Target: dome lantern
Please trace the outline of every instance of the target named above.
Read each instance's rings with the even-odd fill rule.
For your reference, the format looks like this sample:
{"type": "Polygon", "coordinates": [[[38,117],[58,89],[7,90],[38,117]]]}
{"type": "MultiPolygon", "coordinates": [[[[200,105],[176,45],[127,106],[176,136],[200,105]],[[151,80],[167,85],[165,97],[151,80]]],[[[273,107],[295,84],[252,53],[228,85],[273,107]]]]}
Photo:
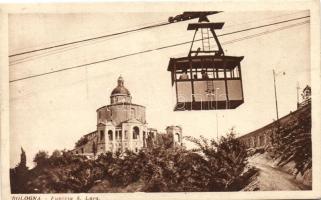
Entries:
{"type": "Polygon", "coordinates": [[[111,99],[111,104],[124,103],[131,103],[131,97],[130,93],[128,89],[124,87],[124,80],[122,76],[119,76],[118,80],[117,81],[117,87],[113,89],[112,93],[111,91],[110,101],[111,99]]]}
{"type": "Polygon", "coordinates": [[[118,79],[118,86],[123,86],[124,84],[124,80],[122,76],[120,75],[118,79]]]}

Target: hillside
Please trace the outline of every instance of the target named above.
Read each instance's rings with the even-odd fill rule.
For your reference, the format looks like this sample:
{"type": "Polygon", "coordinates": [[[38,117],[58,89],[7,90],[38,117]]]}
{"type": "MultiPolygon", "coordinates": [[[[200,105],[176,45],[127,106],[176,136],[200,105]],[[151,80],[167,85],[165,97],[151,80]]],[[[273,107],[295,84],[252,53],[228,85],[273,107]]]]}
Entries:
{"type": "Polygon", "coordinates": [[[311,179],[311,171],[309,171],[309,174],[307,173],[304,178],[299,180],[291,173],[294,169],[292,164],[288,165],[284,167],[280,167],[276,165],[276,161],[269,156],[268,153],[257,153],[248,159],[250,165],[254,166],[258,169],[258,173],[253,178],[250,185],[243,189],[246,191],[253,191],[257,190],[264,191],[274,191],[305,190],[311,190],[312,188],[311,183],[302,180],[304,179],[306,180],[311,179]]]}

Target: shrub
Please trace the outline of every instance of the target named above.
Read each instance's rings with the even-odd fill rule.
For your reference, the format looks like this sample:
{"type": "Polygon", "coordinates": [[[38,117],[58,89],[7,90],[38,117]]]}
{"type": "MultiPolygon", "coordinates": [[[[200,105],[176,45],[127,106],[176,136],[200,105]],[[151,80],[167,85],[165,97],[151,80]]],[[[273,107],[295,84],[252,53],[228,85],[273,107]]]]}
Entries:
{"type": "Polygon", "coordinates": [[[245,146],[241,142],[235,138],[233,131],[225,137],[221,137],[217,143],[214,139],[209,140],[201,136],[202,138],[198,139],[191,137],[187,137],[187,141],[188,140],[194,143],[199,147],[195,150],[199,152],[204,156],[207,175],[209,179],[208,186],[208,191],[229,191],[240,190],[244,186],[241,181],[242,177],[241,175],[244,171],[247,164],[247,154],[245,146]]]}
{"type": "Polygon", "coordinates": [[[88,142],[88,138],[84,136],[82,137],[75,143],[75,147],[79,147],[87,143],[88,142]]]}
{"type": "Polygon", "coordinates": [[[50,157],[43,150],[36,154],[34,160],[38,165],[28,172],[31,179],[26,183],[25,193],[48,193],[87,192],[100,180],[107,180],[111,188],[121,188],[130,187],[131,184],[142,183],[139,191],[152,192],[191,192],[240,190],[246,183],[251,173],[244,173],[246,164],[246,153],[245,149],[239,141],[235,139],[235,135],[232,133],[226,136],[221,138],[218,142],[201,137],[200,139],[189,137],[188,139],[199,147],[193,150],[187,150],[183,148],[166,148],[166,145],[159,145],[153,148],[141,150],[137,153],[128,151],[121,154],[113,154],[109,152],[99,155],[96,160],[87,158],[79,155],[74,155],[66,151],[54,151],[50,157]]]}
{"type": "Polygon", "coordinates": [[[33,160],[37,165],[38,166],[44,165],[47,164],[47,163],[49,156],[47,152],[43,151],[39,151],[35,156],[34,160],[33,160]]]}
{"type": "Polygon", "coordinates": [[[274,144],[274,150],[275,158],[279,159],[278,165],[282,166],[292,161],[295,163],[295,168],[297,172],[303,174],[308,169],[312,168],[312,162],[311,125],[311,105],[309,105],[297,115],[293,115],[290,120],[286,123],[278,126],[274,135],[275,140],[279,141],[274,144]]]}

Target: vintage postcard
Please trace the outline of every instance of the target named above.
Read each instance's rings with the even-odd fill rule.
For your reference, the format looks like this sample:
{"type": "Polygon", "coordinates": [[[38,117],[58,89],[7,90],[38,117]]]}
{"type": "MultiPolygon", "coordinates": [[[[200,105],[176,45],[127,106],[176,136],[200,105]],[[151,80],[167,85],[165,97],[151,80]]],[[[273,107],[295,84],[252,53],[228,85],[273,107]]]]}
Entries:
{"type": "Polygon", "coordinates": [[[32,199],[51,200],[155,199],[321,199],[320,148],[320,38],[319,1],[298,1],[264,2],[245,1],[223,2],[141,2],[58,4],[0,4],[1,52],[1,191],[2,199],[23,200],[32,199]]]}

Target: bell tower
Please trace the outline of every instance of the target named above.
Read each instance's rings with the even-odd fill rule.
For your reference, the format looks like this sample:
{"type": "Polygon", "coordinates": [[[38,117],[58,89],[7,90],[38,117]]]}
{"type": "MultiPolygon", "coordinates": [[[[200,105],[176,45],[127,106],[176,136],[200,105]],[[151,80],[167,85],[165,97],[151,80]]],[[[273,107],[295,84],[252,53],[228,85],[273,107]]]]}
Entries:
{"type": "Polygon", "coordinates": [[[183,145],[183,144],[182,140],[183,142],[182,128],[179,126],[175,126],[171,125],[166,128],[166,132],[167,134],[171,134],[173,137],[173,147],[178,147],[183,145]]]}

